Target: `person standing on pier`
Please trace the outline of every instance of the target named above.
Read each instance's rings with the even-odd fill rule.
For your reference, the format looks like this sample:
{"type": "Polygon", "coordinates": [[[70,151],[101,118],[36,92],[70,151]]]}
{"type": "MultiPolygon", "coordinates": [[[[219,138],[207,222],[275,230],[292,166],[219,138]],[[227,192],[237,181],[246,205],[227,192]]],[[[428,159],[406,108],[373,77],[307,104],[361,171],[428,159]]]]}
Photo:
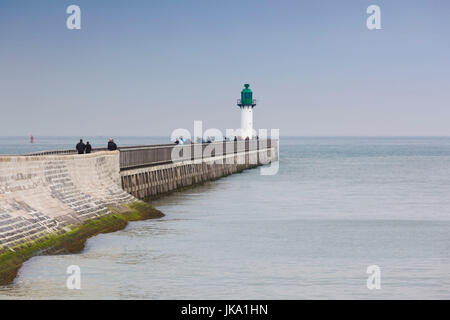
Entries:
{"type": "Polygon", "coordinates": [[[117,146],[113,139],[111,137],[108,143],[107,149],[110,151],[112,151],[117,150],[117,146]]]}
{"type": "Polygon", "coordinates": [[[89,142],[88,140],[86,143],[85,150],[86,154],[87,154],[91,153],[92,149],[92,147],[90,143],[89,142]]]}
{"type": "Polygon", "coordinates": [[[80,139],[80,142],[76,145],[76,149],[78,152],[78,154],[84,154],[85,148],[86,150],[86,145],[84,144],[82,139],[80,139]]]}

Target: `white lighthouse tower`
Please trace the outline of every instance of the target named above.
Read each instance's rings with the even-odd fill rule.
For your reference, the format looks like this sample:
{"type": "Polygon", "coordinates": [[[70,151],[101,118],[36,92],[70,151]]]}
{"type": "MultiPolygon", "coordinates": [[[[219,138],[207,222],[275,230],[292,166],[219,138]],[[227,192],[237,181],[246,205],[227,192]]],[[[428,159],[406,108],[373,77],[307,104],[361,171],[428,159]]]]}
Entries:
{"type": "Polygon", "coordinates": [[[253,135],[253,109],[256,105],[256,100],[253,99],[253,94],[250,88],[248,83],[244,85],[245,88],[241,92],[241,99],[238,100],[237,103],[241,110],[241,125],[240,132],[242,140],[247,138],[252,139],[253,135]]]}

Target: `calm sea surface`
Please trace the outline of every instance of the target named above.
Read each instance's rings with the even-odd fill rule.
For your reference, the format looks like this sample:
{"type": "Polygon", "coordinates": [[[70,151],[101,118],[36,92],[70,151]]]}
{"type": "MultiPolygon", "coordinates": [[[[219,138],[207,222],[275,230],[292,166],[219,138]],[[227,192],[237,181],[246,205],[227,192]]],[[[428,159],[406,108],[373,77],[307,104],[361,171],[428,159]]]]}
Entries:
{"type": "MultiPolygon", "coordinates": [[[[325,298],[450,299],[450,138],[282,138],[280,145],[280,170],[276,176],[262,176],[257,168],[163,198],[151,203],[166,214],[163,219],[133,222],[123,231],[97,236],[88,240],[86,248],[82,254],[36,257],[25,263],[14,284],[0,288],[0,299],[33,298],[184,299],[282,299],[325,298]],[[77,264],[81,269],[81,290],[66,289],[66,268],[77,264]],[[378,265],[381,270],[381,290],[368,290],[366,286],[368,265],[378,265]]],[[[73,148],[78,138],[38,138],[32,147],[27,138],[0,138],[0,154],[20,153],[51,149],[73,148]]],[[[118,138],[118,145],[167,142],[165,138],[118,138]]],[[[108,137],[92,137],[93,146],[105,146],[108,137]]]]}

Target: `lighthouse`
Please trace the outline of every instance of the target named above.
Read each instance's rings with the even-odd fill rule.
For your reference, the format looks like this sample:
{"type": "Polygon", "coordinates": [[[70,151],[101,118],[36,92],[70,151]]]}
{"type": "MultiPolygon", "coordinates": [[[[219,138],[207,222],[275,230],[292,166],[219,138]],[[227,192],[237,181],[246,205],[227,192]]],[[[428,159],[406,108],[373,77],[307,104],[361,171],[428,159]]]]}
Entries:
{"type": "Polygon", "coordinates": [[[253,99],[253,94],[251,89],[249,89],[250,84],[245,84],[244,87],[245,87],[241,92],[241,99],[237,100],[237,104],[241,110],[241,126],[240,133],[242,138],[245,139],[247,138],[252,139],[253,135],[253,109],[256,105],[256,100],[253,99]]]}

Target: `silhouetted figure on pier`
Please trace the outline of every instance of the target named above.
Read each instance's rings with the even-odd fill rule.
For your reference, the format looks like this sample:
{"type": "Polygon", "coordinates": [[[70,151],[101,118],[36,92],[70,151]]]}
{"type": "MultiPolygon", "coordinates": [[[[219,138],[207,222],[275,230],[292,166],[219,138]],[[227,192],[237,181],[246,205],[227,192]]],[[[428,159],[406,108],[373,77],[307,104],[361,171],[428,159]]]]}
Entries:
{"type": "Polygon", "coordinates": [[[76,150],[78,151],[78,154],[83,154],[85,150],[86,146],[83,142],[83,141],[81,138],[80,141],[76,146],[76,150]]]}
{"type": "Polygon", "coordinates": [[[92,147],[90,143],[89,142],[88,140],[86,143],[85,150],[86,154],[87,154],[91,153],[92,149],[92,147]]]}
{"type": "Polygon", "coordinates": [[[235,136],[234,139],[235,143],[237,140],[237,136],[235,136]]]}
{"type": "Polygon", "coordinates": [[[111,138],[108,143],[107,149],[110,151],[112,151],[117,150],[117,146],[113,139],[111,138]]]}

